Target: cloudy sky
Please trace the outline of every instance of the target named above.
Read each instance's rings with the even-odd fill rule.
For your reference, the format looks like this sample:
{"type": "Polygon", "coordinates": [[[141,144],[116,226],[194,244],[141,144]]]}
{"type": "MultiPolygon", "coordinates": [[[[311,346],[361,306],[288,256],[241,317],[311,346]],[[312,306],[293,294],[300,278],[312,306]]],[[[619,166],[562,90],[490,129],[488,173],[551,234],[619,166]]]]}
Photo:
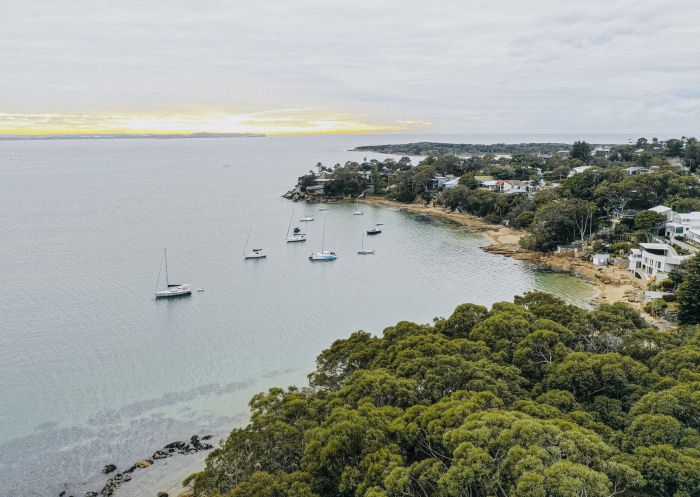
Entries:
{"type": "Polygon", "coordinates": [[[700,118],[700,3],[695,0],[632,1],[514,0],[394,0],[249,0],[135,1],[20,0],[0,2],[0,133],[152,131],[273,132],[421,131],[430,132],[637,132],[697,134],[700,118]]]}

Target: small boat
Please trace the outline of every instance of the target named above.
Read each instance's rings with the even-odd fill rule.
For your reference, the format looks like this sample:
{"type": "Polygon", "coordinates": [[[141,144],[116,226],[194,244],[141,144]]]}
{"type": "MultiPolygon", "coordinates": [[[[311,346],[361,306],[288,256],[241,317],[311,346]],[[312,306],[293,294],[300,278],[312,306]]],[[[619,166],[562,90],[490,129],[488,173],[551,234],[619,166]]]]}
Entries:
{"type": "Polygon", "coordinates": [[[245,254],[244,258],[247,259],[253,259],[266,258],[266,255],[262,249],[251,249],[253,250],[249,253],[245,254]]]}
{"type": "Polygon", "coordinates": [[[385,224],[383,223],[376,223],[376,226],[382,226],[385,224]]]}
{"type": "Polygon", "coordinates": [[[375,251],[370,249],[365,249],[364,246],[364,240],[365,236],[363,232],[361,243],[361,248],[357,253],[361,255],[370,255],[375,253],[375,251]]]}
{"type": "Polygon", "coordinates": [[[366,231],[367,235],[376,235],[381,233],[382,232],[381,229],[375,227],[368,230],[366,231]]]}
{"type": "Polygon", "coordinates": [[[198,287],[197,292],[203,292],[206,290],[203,288],[199,288],[198,287]]]}
{"type": "Polygon", "coordinates": [[[321,207],[317,210],[320,211],[326,211],[328,210],[327,207],[321,207]]]}
{"type": "Polygon", "coordinates": [[[302,242],[306,241],[306,234],[302,233],[299,227],[295,227],[290,235],[290,230],[292,230],[292,222],[294,215],[294,210],[291,215],[286,237],[286,242],[302,242]]]}
{"type": "Polygon", "coordinates": [[[251,225],[246,241],[243,252],[244,259],[257,259],[266,258],[265,252],[260,248],[254,249],[250,252],[246,252],[247,247],[252,231],[252,227],[251,225]]]}
{"type": "Polygon", "coordinates": [[[315,217],[307,215],[300,219],[301,222],[306,222],[313,221],[315,217]]]}
{"type": "Polygon", "coordinates": [[[321,249],[319,252],[314,252],[309,256],[309,260],[314,261],[332,261],[337,259],[337,256],[334,251],[330,251],[325,249],[325,218],[324,218],[321,249]]]}
{"type": "MultiPolygon", "coordinates": [[[[170,284],[169,281],[167,258],[167,249],[164,249],[164,256],[166,279],[166,289],[155,292],[155,299],[163,298],[167,298],[191,295],[191,284],[170,284]]],[[[158,279],[159,281],[160,273],[159,271],[158,279]]],[[[156,289],[158,286],[158,282],[157,280],[156,289]]]]}

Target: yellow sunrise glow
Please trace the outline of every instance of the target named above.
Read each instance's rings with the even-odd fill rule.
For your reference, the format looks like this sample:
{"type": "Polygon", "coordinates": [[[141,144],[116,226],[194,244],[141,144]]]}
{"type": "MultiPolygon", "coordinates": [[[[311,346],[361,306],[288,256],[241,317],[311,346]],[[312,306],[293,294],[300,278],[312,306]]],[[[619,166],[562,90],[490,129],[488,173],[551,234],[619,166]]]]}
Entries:
{"type": "Polygon", "coordinates": [[[44,113],[22,114],[0,113],[0,135],[86,134],[169,134],[210,132],[217,133],[309,134],[402,132],[430,129],[431,122],[416,120],[407,120],[384,123],[374,123],[363,116],[340,113],[322,112],[312,109],[289,109],[242,114],[217,112],[177,113],[172,114],[158,113],[96,113],[92,114],[62,113],[44,113]]]}

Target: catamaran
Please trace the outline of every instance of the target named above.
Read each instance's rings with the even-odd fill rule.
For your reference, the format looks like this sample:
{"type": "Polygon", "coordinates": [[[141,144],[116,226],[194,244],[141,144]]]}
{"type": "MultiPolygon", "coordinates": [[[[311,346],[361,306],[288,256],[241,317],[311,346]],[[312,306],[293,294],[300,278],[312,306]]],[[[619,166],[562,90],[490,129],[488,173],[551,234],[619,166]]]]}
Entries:
{"type": "Polygon", "coordinates": [[[291,215],[286,237],[286,242],[302,242],[306,241],[306,234],[301,232],[300,227],[294,227],[293,231],[290,235],[290,230],[292,230],[292,222],[294,215],[294,210],[291,215]]]}
{"type": "Polygon", "coordinates": [[[361,241],[361,248],[357,253],[361,255],[368,255],[373,254],[376,252],[373,250],[364,248],[364,241],[365,237],[364,233],[363,233],[361,241]]]}
{"type": "MultiPolygon", "coordinates": [[[[164,255],[166,279],[167,288],[164,290],[156,291],[155,294],[156,299],[161,298],[165,298],[183,296],[191,294],[191,284],[170,284],[169,282],[167,258],[167,249],[164,248],[164,255]]],[[[156,288],[158,287],[160,272],[159,273],[156,288]]]]}
{"type": "Polygon", "coordinates": [[[325,216],[323,225],[321,251],[319,252],[314,252],[309,256],[309,260],[314,261],[332,261],[338,258],[334,251],[330,251],[325,249],[325,216]]]}
{"type": "Polygon", "coordinates": [[[256,259],[265,258],[266,256],[265,252],[261,248],[254,249],[250,252],[246,252],[248,243],[252,232],[252,227],[251,225],[246,241],[243,252],[244,259],[256,259]]]}

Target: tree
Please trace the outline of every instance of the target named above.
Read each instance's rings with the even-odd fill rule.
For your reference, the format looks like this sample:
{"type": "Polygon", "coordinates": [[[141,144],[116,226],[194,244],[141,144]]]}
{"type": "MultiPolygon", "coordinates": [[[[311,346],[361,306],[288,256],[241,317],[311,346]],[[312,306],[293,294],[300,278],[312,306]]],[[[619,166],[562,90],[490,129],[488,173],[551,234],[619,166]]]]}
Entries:
{"type": "Polygon", "coordinates": [[[636,229],[645,233],[646,240],[650,241],[652,236],[659,233],[658,232],[666,225],[667,219],[665,215],[653,211],[648,210],[637,213],[634,219],[634,224],[636,229]]]}
{"type": "Polygon", "coordinates": [[[677,298],[679,305],[679,311],[678,318],[681,323],[686,324],[696,324],[700,323],[700,255],[696,255],[683,265],[683,281],[680,285],[677,292],[677,298]]]}
{"type": "Polygon", "coordinates": [[[583,141],[576,141],[572,146],[570,153],[570,158],[578,159],[586,163],[590,161],[592,148],[587,142],[583,141]]]}

